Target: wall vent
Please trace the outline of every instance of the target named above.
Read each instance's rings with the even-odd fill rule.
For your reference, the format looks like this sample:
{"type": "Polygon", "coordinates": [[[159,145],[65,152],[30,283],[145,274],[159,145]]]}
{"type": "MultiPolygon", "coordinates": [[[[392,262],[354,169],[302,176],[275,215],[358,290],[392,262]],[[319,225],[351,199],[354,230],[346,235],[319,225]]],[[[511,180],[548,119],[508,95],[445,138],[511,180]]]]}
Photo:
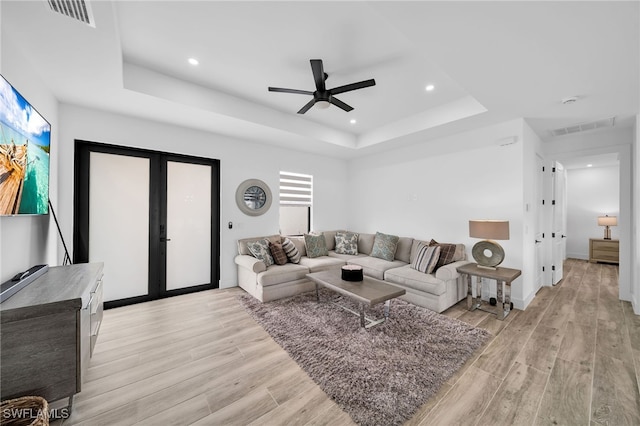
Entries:
{"type": "Polygon", "coordinates": [[[615,125],[615,117],[607,118],[589,122],[582,123],[574,125],[551,130],[549,130],[550,136],[561,136],[587,131],[603,128],[612,127],[615,125]]]}
{"type": "Polygon", "coordinates": [[[85,24],[95,28],[95,23],[92,11],[89,3],[85,0],[45,0],[51,11],[55,12],[79,21],[85,24]]]}

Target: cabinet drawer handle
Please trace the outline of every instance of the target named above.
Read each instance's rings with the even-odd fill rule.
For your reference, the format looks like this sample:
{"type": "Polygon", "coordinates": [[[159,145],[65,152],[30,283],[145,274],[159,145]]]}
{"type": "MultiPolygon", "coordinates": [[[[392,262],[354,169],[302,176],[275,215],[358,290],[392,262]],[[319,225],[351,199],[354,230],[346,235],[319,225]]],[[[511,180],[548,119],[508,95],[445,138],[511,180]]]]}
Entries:
{"type": "Polygon", "coordinates": [[[90,308],[92,305],[95,293],[91,293],[91,295],[88,304],[84,307],[81,309],[84,310],[90,309],[90,308]]]}

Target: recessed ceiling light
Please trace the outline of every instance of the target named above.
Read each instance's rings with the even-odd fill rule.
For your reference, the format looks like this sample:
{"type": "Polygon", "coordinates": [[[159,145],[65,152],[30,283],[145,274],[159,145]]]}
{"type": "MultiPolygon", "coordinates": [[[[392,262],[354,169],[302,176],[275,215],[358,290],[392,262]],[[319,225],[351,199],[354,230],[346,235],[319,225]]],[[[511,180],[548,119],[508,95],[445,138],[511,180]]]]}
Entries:
{"type": "Polygon", "coordinates": [[[350,122],[351,124],[355,124],[357,122],[356,119],[351,119],[350,122]]]}
{"type": "Polygon", "coordinates": [[[430,84],[425,87],[426,92],[427,91],[433,91],[435,87],[433,84],[430,84]]]}
{"type": "Polygon", "coordinates": [[[189,58],[188,60],[189,64],[193,65],[194,66],[198,65],[199,63],[199,61],[197,59],[193,58],[189,58]]]}
{"type": "Polygon", "coordinates": [[[587,167],[593,167],[593,165],[591,164],[587,164],[587,167]]]}

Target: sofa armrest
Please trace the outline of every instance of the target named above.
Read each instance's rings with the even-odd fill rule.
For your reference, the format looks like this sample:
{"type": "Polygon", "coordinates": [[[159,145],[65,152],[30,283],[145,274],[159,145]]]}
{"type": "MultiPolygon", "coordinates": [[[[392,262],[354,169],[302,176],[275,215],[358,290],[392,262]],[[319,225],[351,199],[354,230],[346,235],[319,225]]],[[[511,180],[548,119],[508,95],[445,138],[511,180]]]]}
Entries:
{"type": "Polygon", "coordinates": [[[266,270],[266,266],[264,262],[254,257],[247,255],[237,255],[235,258],[235,262],[236,264],[245,268],[255,273],[262,272],[266,270]]]}
{"type": "Polygon", "coordinates": [[[462,261],[457,261],[443,266],[438,269],[435,274],[435,277],[444,281],[447,281],[458,278],[460,274],[458,273],[456,269],[461,266],[472,262],[464,260],[460,260],[462,261]]]}

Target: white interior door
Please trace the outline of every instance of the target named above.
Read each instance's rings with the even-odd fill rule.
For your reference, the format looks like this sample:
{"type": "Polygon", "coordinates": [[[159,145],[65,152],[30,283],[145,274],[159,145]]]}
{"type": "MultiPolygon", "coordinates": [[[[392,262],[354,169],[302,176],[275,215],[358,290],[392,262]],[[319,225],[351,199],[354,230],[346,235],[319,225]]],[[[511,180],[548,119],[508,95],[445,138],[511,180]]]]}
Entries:
{"type": "Polygon", "coordinates": [[[149,286],[148,266],[149,262],[149,180],[150,159],[96,152],[90,152],[89,189],[89,262],[104,262],[105,283],[104,288],[104,300],[109,301],[147,295],[149,286]]]}
{"type": "Polygon", "coordinates": [[[167,172],[166,267],[166,290],[173,290],[211,283],[211,183],[212,170],[211,166],[206,165],[167,161],[167,172]]]}
{"type": "Polygon", "coordinates": [[[555,285],[563,278],[563,263],[566,257],[566,225],[567,221],[566,208],[566,171],[561,163],[555,161],[554,166],[553,180],[552,227],[552,284],[555,285]]]}
{"type": "Polygon", "coordinates": [[[537,178],[535,192],[535,205],[532,212],[536,218],[534,234],[535,236],[535,287],[536,291],[542,287],[544,283],[544,246],[543,242],[544,228],[543,200],[544,194],[544,163],[542,157],[536,156],[537,178]]]}

